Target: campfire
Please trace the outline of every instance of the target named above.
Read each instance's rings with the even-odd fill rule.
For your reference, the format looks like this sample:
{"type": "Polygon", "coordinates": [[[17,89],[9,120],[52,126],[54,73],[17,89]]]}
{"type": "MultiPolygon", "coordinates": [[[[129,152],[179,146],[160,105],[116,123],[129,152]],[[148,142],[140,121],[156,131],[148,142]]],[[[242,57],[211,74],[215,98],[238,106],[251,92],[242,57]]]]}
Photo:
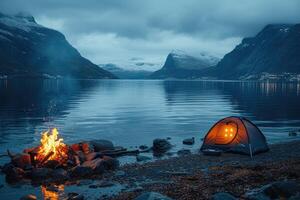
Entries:
{"type": "Polygon", "coordinates": [[[47,182],[63,182],[72,179],[85,178],[101,174],[108,170],[113,170],[118,167],[119,163],[116,157],[128,154],[137,154],[141,152],[138,150],[128,150],[122,147],[115,147],[110,141],[104,140],[85,141],[69,145],[64,143],[56,127],[42,133],[39,145],[35,147],[26,149],[22,153],[14,154],[7,150],[8,155],[11,159],[11,161],[3,166],[2,170],[6,175],[6,180],[9,182],[16,182],[25,179],[30,179],[33,181],[42,183],[47,182]]]}
{"type": "Polygon", "coordinates": [[[68,159],[68,147],[67,145],[63,143],[63,139],[62,138],[58,138],[58,129],[54,128],[48,131],[44,132],[40,141],[41,142],[40,146],[36,149],[33,150],[38,152],[34,153],[36,152],[30,151],[28,152],[31,153],[37,154],[33,156],[33,158],[34,162],[38,161],[38,164],[42,164],[49,160],[54,160],[58,162],[60,164],[64,164],[68,159]]]}

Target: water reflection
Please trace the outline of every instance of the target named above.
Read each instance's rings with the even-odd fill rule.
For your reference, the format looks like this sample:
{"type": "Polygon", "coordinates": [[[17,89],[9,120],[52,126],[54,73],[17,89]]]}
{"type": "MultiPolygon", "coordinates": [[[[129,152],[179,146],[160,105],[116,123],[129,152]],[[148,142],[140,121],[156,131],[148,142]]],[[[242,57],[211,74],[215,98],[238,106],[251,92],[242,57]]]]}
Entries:
{"type": "Polygon", "coordinates": [[[50,187],[52,188],[47,187],[42,185],[41,188],[42,193],[43,197],[44,200],[57,200],[62,199],[62,198],[64,194],[64,185],[54,185],[50,187]]]}
{"type": "Polygon", "coordinates": [[[157,137],[170,136],[179,141],[183,138],[189,136],[201,137],[217,119],[231,115],[242,115],[248,117],[265,130],[269,140],[284,138],[287,131],[293,128],[299,128],[300,112],[299,102],[300,88],[299,83],[246,82],[194,81],[128,81],[122,80],[108,81],[74,81],[52,80],[5,80],[0,82],[0,151],[4,152],[8,148],[12,148],[16,151],[38,143],[42,131],[54,126],[60,130],[67,143],[98,138],[103,138],[113,140],[119,145],[128,146],[144,143],[151,144],[153,138],[157,137]]]}

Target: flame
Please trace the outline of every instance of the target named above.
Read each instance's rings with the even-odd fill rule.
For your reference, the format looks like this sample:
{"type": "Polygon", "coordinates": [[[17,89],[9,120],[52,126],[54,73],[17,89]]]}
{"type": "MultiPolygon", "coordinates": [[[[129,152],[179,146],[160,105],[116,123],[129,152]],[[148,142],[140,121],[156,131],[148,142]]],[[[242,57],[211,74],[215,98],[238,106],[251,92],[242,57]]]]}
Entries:
{"type": "Polygon", "coordinates": [[[41,162],[45,159],[50,160],[55,160],[60,161],[66,158],[67,156],[67,145],[63,143],[63,139],[62,138],[58,138],[58,130],[55,128],[53,128],[43,133],[42,136],[41,141],[40,139],[41,144],[37,154],[36,159],[37,160],[41,162]],[[50,156],[47,158],[45,157],[50,156]]]}

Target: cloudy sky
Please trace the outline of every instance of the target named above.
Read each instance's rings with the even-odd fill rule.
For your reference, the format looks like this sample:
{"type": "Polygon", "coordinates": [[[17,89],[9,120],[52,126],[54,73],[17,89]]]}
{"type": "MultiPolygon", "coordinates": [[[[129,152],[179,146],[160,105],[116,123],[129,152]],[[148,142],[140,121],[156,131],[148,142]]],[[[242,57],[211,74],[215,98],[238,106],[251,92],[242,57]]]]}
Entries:
{"type": "Polygon", "coordinates": [[[157,63],[163,63],[166,56],[173,49],[182,50],[190,54],[195,55],[205,52],[221,57],[235,47],[243,37],[253,36],[267,24],[272,23],[300,23],[300,0],[209,0],[205,1],[197,0],[63,0],[0,0],[0,11],[6,13],[27,12],[33,15],[39,24],[59,30],[65,34],[69,42],[79,50],[81,54],[97,64],[104,63],[125,63],[132,58],[157,63]]]}

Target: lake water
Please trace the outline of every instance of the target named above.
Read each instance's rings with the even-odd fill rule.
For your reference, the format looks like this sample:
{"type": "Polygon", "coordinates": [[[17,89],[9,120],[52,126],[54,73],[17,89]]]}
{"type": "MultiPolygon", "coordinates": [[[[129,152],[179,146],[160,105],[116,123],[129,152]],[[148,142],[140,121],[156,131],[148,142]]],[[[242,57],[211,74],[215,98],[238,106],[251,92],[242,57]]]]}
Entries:
{"type": "MultiPolygon", "coordinates": [[[[218,120],[227,116],[244,116],[253,121],[262,131],[266,136],[269,143],[273,143],[300,138],[299,136],[293,137],[288,136],[289,131],[300,129],[300,83],[244,82],[194,81],[114,80],[86,81],[40,80],[0,80],[0,154],[9,149],[14,152],[22,151],[22,149],[38,145],[41,132],[46,130],[50,127],[57,127],[66,144],[84,140],[103,139],[113,140],[114,144],[130,148],[144,144],[151,146],[153,139],[171,137],[171,142],[175,145],[173,152],[183,147],[182,140],[189,137],[195,137],[197,141],[192,150],[200,149],[201,140],[212,125],[218,120]]],[[[6,186],[0,190],[6,190],[0,196],[10,197],[15,190],[6,186]]],[[[0,158],[2,164],[5,159],[0,158]]]]}

